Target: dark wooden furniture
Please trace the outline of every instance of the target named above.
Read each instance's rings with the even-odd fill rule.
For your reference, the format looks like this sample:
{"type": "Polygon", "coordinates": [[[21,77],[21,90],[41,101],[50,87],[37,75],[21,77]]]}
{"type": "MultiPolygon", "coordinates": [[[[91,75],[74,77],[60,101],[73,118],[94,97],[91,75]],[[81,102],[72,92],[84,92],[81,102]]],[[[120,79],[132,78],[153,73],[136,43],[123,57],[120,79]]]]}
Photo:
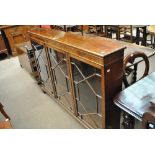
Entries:
{"type": "Polygon", "coordinates": [[[114,98],[114,102],[116,106],[117,106],[124,111],[129,114],[128,116],[124,117],[124,123],[126,124],[126,128],[134,128],[134,118],[138,119],[139,121],[143,121],[142,120],[144,113],[149,112],[154,112],[155,108],[155,107],[150,104],[150,101],[155,98],[155,72],[152,73],[146,77],[140,80],[134,84],[130,86],[126,89],[121,92],[114,98]]]}
{"type": "Polygon", "coordinates": [[[147,34],[148,36],[147,29],[147,25],[135,25],[132,27],[136,28],[136,44],[139,44],[141,41],[141,45],[146,46],[147,44],[147,34]],[[142,33],[142,38],[141,36],[142,33]]]}
{"type": "Polygon", "coordinates": [[[77,33],[81,32],[80,33],[83,37],[83,31],[84,25],[64,25],[65,29],[65,32],[70,32],[68,31],[75,32],[79,32],[77,33]]]}
{"type": "Polygon", "coordinates": [[[148,58],[146,54],[142,52],[138,52],[136,51],[128,55],[124,58],[124,70],[123,81],[126,89],[129,85],[130,85],[136,82],[137,78],[137,73],[138,63],[135,63],[135,60],[138,59],[142,58],[144,60],[145,64],[145,69],[143,74],[141,78],[138,79],[141,79],[148,75],[149,69],[149,62],[148,58]],[[133,74],[134,75],[130,84],[129,83],[127,79],[128,77],[132,72],[133,74]]]}
{"type": "Polygon", "coordinates": [[[133,35],[133,26],[131,25],[125,25],[123,26],[119,26],[118,33],[117,35],[119,35],[118,38],[120,40],[132,43],[136,42],[135,41],[135,37],[133,35]]]}
{"type": "Polygon", "coordinates": [[[98,36],[102,37],[106,37],[105,28],[104,27],[106,26],[102,25],[88,25],[88,30],[87,34],[96,34],[98,36]]]}
{"type": "MultiPolygon", "coordinates": [[[[125,59],[127,59],[131,56],[136,52],[136,54],[138,50],[139,51],[145,54],[147,58],[151,57],[155,54],[155,50],[151,48],[147,47],[141,46],[134,44],[129,43],[121,41],[113,40],[111,40],[111,41],[120,45],[125,46],[127,47],[124,52],[124,61],[128,61],[125,59]]],[[[26,64],[31,64],[31,60],[27,59],[29,57],[25,55],[30,50],[26,51],[26,46],[28,49],[32,49],[32,47],[29,41],[27,42],[26,42],[19,44],[16,45],[17,50],[19,54],[19,61],[22,67],[25,68],[25,65],[22,65],[26,63],[26,64]]],[[[138,64],[142,61],[144,61],[143,57],[140,57],[136,58],[134,62],[127,64],[127,67],[131,68],[133,67],[132,71],[134,71],[134,74],[132,83],[134,83],[137,79],[137,70],[138,64]]],[[[125,64],[124,68],[126,66],[125,64]]],[[[29,66],[31,65],[27,65],[29,66]]],[[[127,85],[129,85],[128,83],[127,85]]]]}
{"type": "Polygon", "coordinates": [[[11,129],[12,127],[11,123],[10,122],[10,118],[4,110],[3,108],[4,108],[2,104],[0,102],[0,111],[5,118],[5,120],[4,121],[0,121],[0,129],[11,129]]]}
{"type": "Polygon", "coordinates": [[[27,33],[27,31],[36,27],[40,27],[39,26],[25,25],[2,25],[4,26],[0,26],[0,30],[1,30],[5,38],[5,43],[6,41],[8,51],[11,55],[15,56],[18,55],[17,50],[16,52],[16,47],[15,45],[19,43],[25,42],[29,40],[27,33]]]}
{"type": "Polygon", "coordinates": [[[144,129],[155,129],[155,111],[150,111],[152,112],[147,112],[143,114],[142,123],[143,130],[144,129]]]}
{"type": "Polygon", "coordinates": [[[125,47],[113,42],[109,39],[97,37],[84,37],[61,31],[44,29],[37,29],[29,31],[29,35],[34,53],[34,66],[36,66],[38,73],[38,82],[41,86],[44,92],[48,93],[50,95],[58,102],[62,105],[71,113],[83,123],[88,127],[93,128],[118,128],[119,115],[120,111],[113,105],[112,98],[115,93],[121,90],[122,84],[123,60],[125,47]]]}
{"type": "Polygon", "coordinates": [[[51,29],[61,30],[65,32],[81,32],[79,33],[83,35],[84,25],[51,25],[51,29]]]}
{"type": "Polygon", "coordinates": [[[133,38],[132,27],[131,25],[107,25],[105,26],[106,32],[106,36],[112,38],[113,38],[113,34],[115,34],[117,40],[121,40],[126,41],[132,43],[134,42],[133,38]]]}
{"type": "MultiPolygon", "coordinates": [[[[138,64],[140,63],[135,63],[135,60],[141,58],[144,60],[145,64],[145,68],[144,72],[140,78],[139,79],[139,80],[143,78],[148,75],[149,69],[149,62],[148,57],[144,54],[146,53],[140,52],[136,52],[136,51],[128,55],[124,58],[124,67],[123,82],[126,89],[128,87],[137,81],[137,72],[138,64]],[[133,76],[130,83],[128,81],[128,77],[131,75],[129,74],[133,74],[133,76]]],[[[123,116],[124,120],[123,120],[122,124],[124,128],[128,128],[129,126],[128,122],[127,121],[130,117],[131,116],[127,113],[123,111],[123,116]]],[[[130,124],[130,129],[131,128],[132,128],[131,126],[134,125],[134,120],[135,122],[134,118],[133,118],[130,124]]]]}
{"type": "Polygon", "coordinates": [[[117,35],[116,36],[116,39],[118,40],[127,41],[125,42],[135,43],[139,45],[141,41],[141,45],[146,46],[147,37],[147,33],[146,29],[147,25],[106,25],[105,27],[106,33],[106,37],[113,38],[113,34],[117,35]],[[133,33],[133,29],[137,30],[136,31],[136,35],[134,37],[133,33]],[[142,37],[141,35],[142,33],[142,37]]]}
{"type": "MultiPolygon", "coordinates": [[[[51,96],[59,103],[63,106],[74,116],[88,127],[92,128],[119,128],[119,110],[115,107],[111,101],[113,95],[119,91],[122,87],[123,65],[123,59],[124,57],[123,52],[124,48],[122,47],[128,46],[125,50],[125,55],[129,54],[136,50],[143,51],[149,57],[154,54],[154,50],[150,48],[143,47],[136,45],[119,41],[106,38],[96,37],[92,37],[75,35],[71,33],[66,33],[62,31],[43,29],[37,29],[30,31],[31,45],[27,41],[27,47],[30,47],[28,51],[29,60],[25,59],[25,60],[19,57],[21,65],[24,66],[22,61],[29,61],[34,76],[40,85],[43,91],[51,96]],[[110,52],[111,49],[117,49],[116,46],[120,47],[121,50],[110,52]],[[115,67],[120,69],[116,70],[115,67]]],[[[26,43],[18,45],[17,49],[21,50],[21,51],[25,50],[25,52],[21,52],[24,59],[26,51],[25,48],[26,43]]],[[[140,58],[136,63],[142,61],[140,58]]]]}
{"type": "Polygon", "coordinates": [[[4,40],[1,34],[1,31],[0,34],[0,54],[4,53],[7,54],[8,57],[8,51],[5,44],[4,40]]]}

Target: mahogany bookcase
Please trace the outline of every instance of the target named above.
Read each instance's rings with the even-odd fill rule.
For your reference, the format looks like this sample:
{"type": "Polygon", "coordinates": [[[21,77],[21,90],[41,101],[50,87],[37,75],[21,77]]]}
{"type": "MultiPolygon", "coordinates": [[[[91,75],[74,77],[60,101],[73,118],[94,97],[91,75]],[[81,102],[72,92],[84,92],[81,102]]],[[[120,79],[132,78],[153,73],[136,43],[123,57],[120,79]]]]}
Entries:
{"type": "Polygon", "coordinates": [[[106,38],[96,37],[92,37],[76,35],[71,33],[57,30],[50,30],[43,28],[36,28],[28,32],[32,48],[29,52],[29,56],[31,64],[32,69],[37,80],[43,91],[49,95],[61,105],[84,125],[89,128],[119,128],[120,124],[120,110],[114,105],[113,100],[114,95],[122,89],[123,65],[124,52],[125,46],[121,45],[106,38]]]}

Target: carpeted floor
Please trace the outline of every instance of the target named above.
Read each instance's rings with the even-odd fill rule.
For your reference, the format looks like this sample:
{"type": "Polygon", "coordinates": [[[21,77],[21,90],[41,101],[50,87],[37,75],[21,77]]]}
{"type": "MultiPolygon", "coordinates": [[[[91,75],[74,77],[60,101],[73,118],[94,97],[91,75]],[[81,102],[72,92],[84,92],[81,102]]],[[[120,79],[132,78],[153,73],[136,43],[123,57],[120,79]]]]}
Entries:
{"type": "Polygon", "coordinates": [[[13,57],[15,58],[6,59],[2,61],[0,61],[0,102],[4,105],[5,109],[10,117],[11,117],[11,121],[13,128],[19,129],[23,129],[32,128],[30,129],[45,128],[84,128],[78,121],[69,114],[59,105],[52,100],[48,95],[44,94],[36,83],[34,79],[23,69],[21,68],[19,64],[18,57],[13,57]]]}

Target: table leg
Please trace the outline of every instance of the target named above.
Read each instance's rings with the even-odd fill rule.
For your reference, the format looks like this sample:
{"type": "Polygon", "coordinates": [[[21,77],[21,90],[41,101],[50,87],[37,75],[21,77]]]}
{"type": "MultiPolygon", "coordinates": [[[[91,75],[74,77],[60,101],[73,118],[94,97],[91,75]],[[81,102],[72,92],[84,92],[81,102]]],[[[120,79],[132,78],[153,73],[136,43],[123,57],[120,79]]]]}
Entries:
{"type": "Polygon", "coordinates": [[[118,26],[116,34],[116,39],[119,40],[120,40],[120,27],[118,26]]]}
{"type": "Polygon", "coordinates": [[[139,44],[140,34],[140,32],[139,28],[136,28],[136,44],[140,45],[139,44]]]}
{"type": "Polygon", "coordinates": [[[155,36],[153,34],[153,49],[155,49],[155,36]]]}
{"type": "Polygon", "coordinates": [[[123,121],[122,126],[123,124],[124,129],[134,129],[135,121],[134,117],[133,117],[127,113],[125,112],[123,112],[123,121]]]}
{"type": "Polygon", "coordinates": [[[105,37],[109,38],[108,37],[108,32],[107,28],[108,28],[105,24],[104,28],[105,26],[105,37]]]}
{"type": "Polygon", "coordinates": [[[146,46],[146,37],[147,39],[146,27],[143,27],[143,38],[142,45],[145,46],[146,46]]]}
{"type": "Polygon", "coordinates": [[[81,25],[81,31],[83,37],[83,25],[81,25]]]}

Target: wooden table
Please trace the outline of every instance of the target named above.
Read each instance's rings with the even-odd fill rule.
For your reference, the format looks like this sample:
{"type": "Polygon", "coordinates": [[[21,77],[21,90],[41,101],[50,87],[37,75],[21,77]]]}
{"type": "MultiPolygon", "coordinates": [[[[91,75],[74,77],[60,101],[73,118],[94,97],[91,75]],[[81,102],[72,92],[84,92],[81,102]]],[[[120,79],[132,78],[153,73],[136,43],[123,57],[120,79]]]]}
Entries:
{"type": "MultiPolygon", "coordinates": [[[[140,121],[142,121],[143,114],[146,112],[151,112],[155,111],[155,107],[150,104],[150,100],[154,99],[155,97],[155,72],[154,72],[149,75],[141,80],[130,86],[126,89],[121,92],[114,98],[114,102],[118,107],[132,116],[132,117],[128,118],[124,118],[128,123],[129,125],[132,121],[132,124],[133,122],[133,117],[137,119],[140,121]]],[[[134,124],[132,126],[133,128],[134,124]]]]}

